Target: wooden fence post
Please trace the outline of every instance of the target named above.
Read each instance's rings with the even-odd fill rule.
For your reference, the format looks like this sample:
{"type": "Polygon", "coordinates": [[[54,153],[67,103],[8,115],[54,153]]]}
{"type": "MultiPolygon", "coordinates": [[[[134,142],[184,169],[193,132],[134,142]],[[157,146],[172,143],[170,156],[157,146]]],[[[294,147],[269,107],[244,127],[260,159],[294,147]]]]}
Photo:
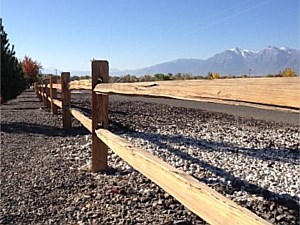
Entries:
{"type": "Polygon", "coordinates": [[[108,95],[104,94],[96,94],[93,90],[97,84],[102,83],[108,83],[109,77],[109,69],[107,61],[98,60],[94,60],[92,63],[92,166],[91,168],[92,172],[104,171],[107,170],[107,160],[108,148],[96,135],[95,131],[100,128],[108,129],[109,124],[108,119],[108,95]]]}
{"type": "Polygon", "coordinates": [[[40,81],[38,81],[37,84],[37,91],[38,97],[41,101],[40,92],[40,88],[39,84],[40,86],[40,81]]]}
{"type": "Polygon", "coordinates": [[[35,92],[38,98],[39,98],[39,91],[38,82],[39,81],[35,82],[35,92]]]}
{"type": "Polygon", "coordinates": [[[47,100],[45,96],[46,92],[45,90],[46,88],[46,83],[43,79],[41,83],[42,87],[41,86],[42,90],[42,97],[43,105],[46,106],[47,106],[47,101],[46,103],[47,100]]]}
{"type": "Polygon", "coordinates": [[[40,82],[39,87],[39,95],[40,101],[43,101],[42,94],[42,85],[41,87],[42,83],[40,80],[39,84],[40,82]]]}
{"type": "Polygon", "coordinates": [[[44,83],[42,79],[41,81],[41,85],[40,83],[41,87],[41,101],[44,102],[44,94],[43,96],[44,90],[43,85],[44,83]]]}
{"type": "Polygon", "coordinates": [[[61,75],[61,86],[62,104],[62,108],[63,124],[63,128],[66,129],[70,129],[71,127],[71,115],[69,111],[69,109],[71,106],[71,94],[69,88],[70,77],[70,73],[68,72],[63,72],[61,75]]]}
{"type": "Polygon", "coordinates": [[[55,77],[51,76],[50,79],[50,95],[51,103],[50,101],[51,107],[51,113],[53,114],[57,114],[57,111],[58,107],[53,103],[53,99],[56,99],[57,97],[57,91],[54,87],[53,89],[53,83],[56,83],[57,81],[57,77],[55,77]]]}
{"type": "Polygon", "coordinates": [[[51,105],[51,103],[48,98],[50,95],[50,89],[49,85],[50,83],[50,79],[47,79],[45,83],[45,87],[46,99],[46,105],[49,109],[51,105]]]}
{"type": "Polygon", "coordinates": [[[37,90],[37,82],[34,82],[34,91],[36,95],[38,95],[37,90]]]}

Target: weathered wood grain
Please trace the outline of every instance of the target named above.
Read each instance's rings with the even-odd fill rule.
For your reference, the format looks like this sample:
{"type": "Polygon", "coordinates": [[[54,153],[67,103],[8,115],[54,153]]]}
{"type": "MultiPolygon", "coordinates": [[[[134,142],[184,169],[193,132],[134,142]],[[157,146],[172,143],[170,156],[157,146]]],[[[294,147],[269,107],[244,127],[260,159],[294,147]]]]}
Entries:
{"type": "Polygon", "coordinates": [[[70,73],[68,72],[63,72],[61,75],[62,96],[62,106],[63,124],[63,128],[66,129],[70,129],[71,127],[71,116],[69,111],[71,104],[71,95],[70,91],[68,87],[70,80],[70,73]]]}
{"type": "Polygon", "coordinates": [[[60,108],[62,108],[62,101],[61,101],[57,99],[53,99],[53,103],[60,108]]]}
{"type": "Polygon", "coordinates": [[[203,98],[212,99],[234,101],[239,101],[251,103],[255,103],[285,107],[295,108],[299,109],[300,105],[300,77],[293,77],[291,78],[244,78],[230,79],[208,80],[169,81],[130,83],[120,83],[98,84],[93,90],[100,93],[111,93],[133,95],[137,95],[163,97],[191,100],[202,100],[203,98]]]}
{"type": "MultiPolygon", "coordinates": [[[[108,148],[102,141],[98,139],[95,132],[98,128],[102,127],[103,128],[108,129],[108,96],[101,94],[99,95],[92,91],[92,168],[91,168],[93,172],[103,171],[107,170],[108,165],[107,164],[107,160],[108,148]]],[[[92,63],[92,89],[98,84],[102,82],[108,82],[108,62],[100,60],[93,60],[92,63]]]]}
{"type": "Polygon", "coordinates": [[[73,108],[70,108],[69,110],[71,115],[72,115],[86,128],[92,133],[92,120],[85,116],[84,114],[77,110],[73,108]]]}

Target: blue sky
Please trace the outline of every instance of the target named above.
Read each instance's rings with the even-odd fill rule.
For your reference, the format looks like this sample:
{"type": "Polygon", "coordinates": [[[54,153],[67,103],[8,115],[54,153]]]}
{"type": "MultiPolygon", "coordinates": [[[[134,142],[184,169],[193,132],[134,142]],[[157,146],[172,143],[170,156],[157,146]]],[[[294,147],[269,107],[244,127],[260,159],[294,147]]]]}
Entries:
{"type": "Polygon", "coordinates": [[[108,0],[1,0],[1,12],[4,28],[7,33],[11,44],[15,45],[17,57],[22,58],[27,55],[41,62],[43,68],[54,67],[65,71],[74,70],[90,70],[90,59],[105,59],[109,61],[111,68],[124,69],[136,69],[180,58],[192,58],[205,59],[227,49],[238,47],[254,50],[260,50],[270,45],[280,47],[284,46],[299,49],[299,0],[108,0]]]}

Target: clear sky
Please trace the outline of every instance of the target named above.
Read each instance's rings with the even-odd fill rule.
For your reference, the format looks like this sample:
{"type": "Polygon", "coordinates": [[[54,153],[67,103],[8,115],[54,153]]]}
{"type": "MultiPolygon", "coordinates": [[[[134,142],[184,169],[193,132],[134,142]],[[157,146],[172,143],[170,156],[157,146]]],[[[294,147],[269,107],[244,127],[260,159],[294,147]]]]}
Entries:
{"type": "Polygon", "coordinates": [[[253,50],[260,50],[270,45],[280,47],[284,46],[299,49],[299,0],[1,0],[1,14],[5,31],[7,32],[10,43],[15,45],[17,57],[22,58],[27,55],[40,62],[44,68],[53,67],[66,71],[73,70],[90,70],[90,59],[108,59],[111,68],[124,69],[136,69],[180,58],[192,58],[205,59],[227,49],[238,47],[253,50]]]}

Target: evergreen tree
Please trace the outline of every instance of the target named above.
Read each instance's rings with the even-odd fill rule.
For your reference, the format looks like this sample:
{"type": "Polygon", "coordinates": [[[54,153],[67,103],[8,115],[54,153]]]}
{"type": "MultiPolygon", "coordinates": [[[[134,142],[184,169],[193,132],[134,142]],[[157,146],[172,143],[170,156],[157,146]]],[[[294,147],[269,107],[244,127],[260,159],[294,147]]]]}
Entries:
{"type": "Polygon", "coordinates": [[[2,20],[0,17],[0,25],[1,47],[1,101],[5,102],[10,99],[14,98],[22,92],[26,88],[26,83],[23,75],[22,68],[21,64],[15,56],[14,46],[10,47],[9,41],[6,33],[2,24],[2,20]]]}

